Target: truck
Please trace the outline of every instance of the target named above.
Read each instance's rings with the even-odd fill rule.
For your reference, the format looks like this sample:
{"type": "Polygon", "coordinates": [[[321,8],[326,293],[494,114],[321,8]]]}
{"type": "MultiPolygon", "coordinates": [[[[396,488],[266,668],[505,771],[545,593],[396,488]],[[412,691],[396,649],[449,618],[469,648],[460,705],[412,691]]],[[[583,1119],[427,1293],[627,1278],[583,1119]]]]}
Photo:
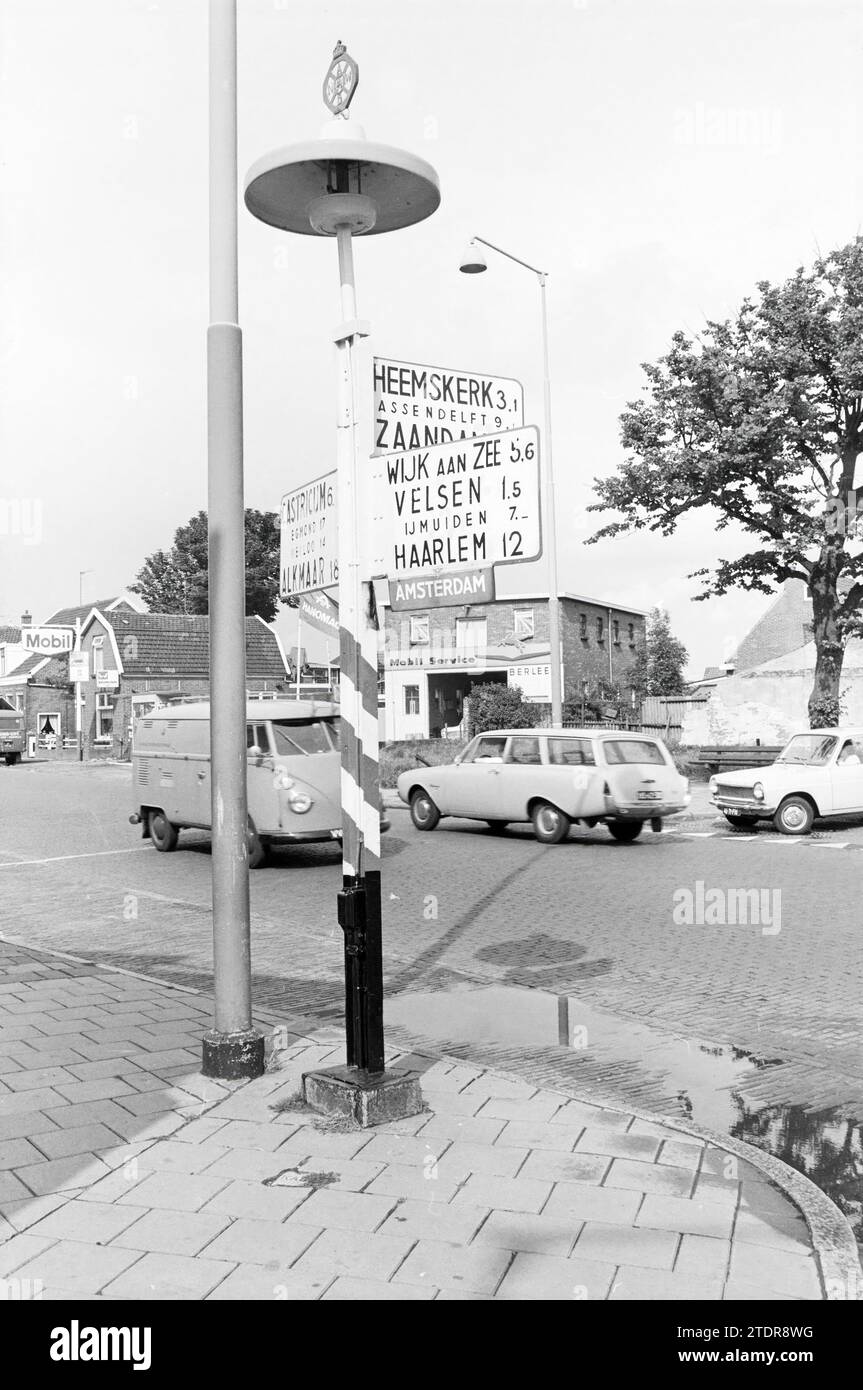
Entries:
{"type": "Polygon", "coordinates": [[[6,764],[11,766],[20,763],[24,749],[24,714],[4,698],[0,697],[0,754],[4,759],[6,764]]]}

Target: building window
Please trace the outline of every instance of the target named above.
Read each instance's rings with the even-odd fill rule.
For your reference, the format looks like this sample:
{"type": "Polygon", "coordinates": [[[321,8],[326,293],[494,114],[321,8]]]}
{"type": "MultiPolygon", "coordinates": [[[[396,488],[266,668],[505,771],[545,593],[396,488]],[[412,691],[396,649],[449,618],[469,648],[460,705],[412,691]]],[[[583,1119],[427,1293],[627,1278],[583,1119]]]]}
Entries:
{"type": "Polygon", "coordinates": [[[620,626],[619,621],[615,619],[612,623],[612,631],[613,641],[615,645],[620,645],[620,626]]]}
{"type": "Polygon", "coordinates": [[[420,712],[420,693],[418,685],[406,685],[404,688],[405,710],[405,715],[419,716],[420,712]]]}
{"type": "Polygon", "coordinates": [[[596,635],[598,644],[604,642],[604,624],[602,616],[598,616],[596,619],[596,635]]]}
{"type": "Polygon", "coordinates": [[[96,725],[95,742],[111,742],[113,735],[114,710],[113,699],[109,691],[97,691],[96,700],[96,725]]]}
{"type": "Polygon", "coordinates": [[[456,618],[456,639],[457,655],[462,659],[484,656],[487,648],[487,620],[483,618],[456,618]]]}
{"type": "Polygon", "coordinates": [[[37,730],[39,739],[58,741],[61,735],[61,722],[60,713],[55,711],[40,712],[37,717],[37,730]]]}
{"type": "Polygon", "coordinates": [[[583,641],[588,641],[587,620],[586,615],[582,613],[579,618],[580,626],[580,636],[583,641]]]}
{"type": "Polygon", "coordinates": [[[631,621],[628,625],[628,638],[630,646],[635,644],[635,630],[634,625],[631,621]]]}
{"type": "Polygon", "coordinates": [[[535,635],[535,623],[533,610],[516,610],[514,613],[514,634],[517,639],[532,639],[535,635]]]}
{"type": "Polygon", "coordinates": [[[98,636],[93,639],[92,645],[93,653],[93,669],[94,677],[97,672],[104,670],[104,664],[103,637],[98,636]]]}
{"type": "Polygon", "coordinates": [[[410,627],[409,640],[411,645],[428,645],[430,641],[430,634],[429,630],[430,620],[427,615],[418,617],[412,616],[410,619],[410,627]]]}

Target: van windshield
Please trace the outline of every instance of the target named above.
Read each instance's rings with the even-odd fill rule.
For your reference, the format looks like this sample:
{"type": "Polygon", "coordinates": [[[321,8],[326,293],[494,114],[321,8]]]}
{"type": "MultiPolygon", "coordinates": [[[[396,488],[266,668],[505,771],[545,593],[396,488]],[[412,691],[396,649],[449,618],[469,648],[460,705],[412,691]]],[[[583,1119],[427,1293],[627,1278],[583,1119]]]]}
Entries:
{"type": "Polygon", "coordinates": [[[331,753],[338,744],[331,721],[309,720],[283,720],[271,722],[276,754],[284,756],[295,756],[305,754],[331,753]]]}

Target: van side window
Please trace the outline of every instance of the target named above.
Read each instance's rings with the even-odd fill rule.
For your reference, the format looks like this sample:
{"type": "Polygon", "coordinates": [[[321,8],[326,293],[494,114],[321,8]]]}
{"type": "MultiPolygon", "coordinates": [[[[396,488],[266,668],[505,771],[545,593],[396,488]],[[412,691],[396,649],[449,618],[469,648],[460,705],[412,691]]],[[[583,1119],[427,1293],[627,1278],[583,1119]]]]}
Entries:
{"type": "Polygon", "coordinates": [[[535,737],[513,737],[510,742],[509,752],[506,759],[507,763],[536,765],[541,763],[539,740],[535,737]]]}
{"type": "Polygon", "coordinates": [[[275,742],[276,752],[283,756],[291,756],[332,752],[332,744],[321,720],[293,720],[273,721],[271,726],[275,742]]]}
{"type": "Polygon", "coordinates": [[[577,766],[582,765],[595,765],[595,758],[592,745],[590,740],[573,738],[549,738],[548,747],[549,762],[555,765],[577,766]]]}

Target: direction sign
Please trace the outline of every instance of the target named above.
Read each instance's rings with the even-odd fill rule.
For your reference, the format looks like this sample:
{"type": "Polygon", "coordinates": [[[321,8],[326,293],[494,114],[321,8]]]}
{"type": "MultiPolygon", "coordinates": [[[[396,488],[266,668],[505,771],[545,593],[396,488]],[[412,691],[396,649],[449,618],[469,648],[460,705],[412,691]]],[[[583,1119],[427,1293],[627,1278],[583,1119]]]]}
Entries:
{"type": "Polygon", "coordinates": [[[83,650],[70,653],[69,664],[69,679],[74,683],[85,682],[89,680],[89,652],[83,650]]]}
{"type": "Polygon", "coordinates": [[[47,626],[35,628],[23,628],[21,644],[26,652],[33,652],[48,656],[57,655],[71,651],[76,639],[75,628],[62,626],[47,626]]]}
{"type": "Polygon", "coordinates": [[[542,553],[538,428],[529,426],[412,452],[383,455],[372,459],[375,476],[375,523],[371,529],[375,548],[373,572],[393,577],[437,570],[523,562],[537,559],[542,553]]]}
{"type": "Polygon", "coordinates": [[[489,566],[483,568],[419,577],[406,577],[389,581],[389,593],[390,607],[394,612],[441,607],[459,606],[468,603],[485,603],[493,601],[495,592],[493,567],[489,566]]]}
{"type": "Polygon", "coordinates": [[[287,598],[338,585],[338,528],[336,504],[337,476],[335,470],[284,495],[281,502],[280,551],[280,597],[287,598]]]}
{"type": "Polygon", "coordinates": [[[522,425],[524,420],[522,384],[514,379],[379,358],[374,358],[374,453],[408,451],[478,435],[484,435],[522,425]]]}

